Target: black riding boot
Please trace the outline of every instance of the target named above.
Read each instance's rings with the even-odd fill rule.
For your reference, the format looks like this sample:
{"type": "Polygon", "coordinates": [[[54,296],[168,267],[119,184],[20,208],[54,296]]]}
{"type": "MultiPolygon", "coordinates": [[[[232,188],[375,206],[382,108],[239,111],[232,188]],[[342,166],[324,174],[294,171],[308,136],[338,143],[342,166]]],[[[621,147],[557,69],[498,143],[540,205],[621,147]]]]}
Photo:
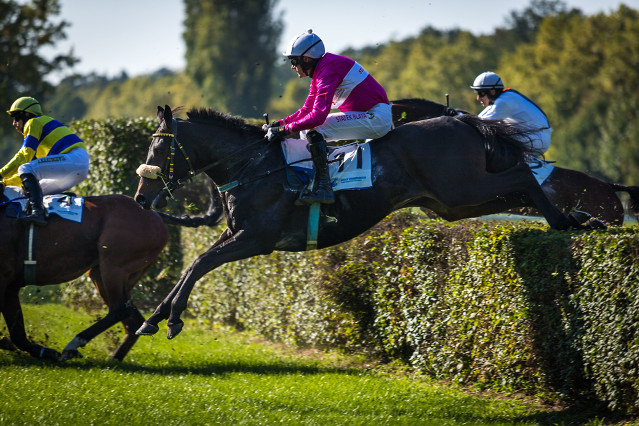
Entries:
{"type": "Polygon", "coordinates": [[[28,223],[32,223],[39,226],[43,226],[46,225],[46,212],[43,203],[43,194],[37,178],[33,174],[27,173],[20,176],[27,196],[29,199],[28,203],[31,209],[31,213],[30,214],[19,219],[21,222],[28,223]]]}
{"type": "Polygon", "coordinates": [[[309,143],[309,147],[316,175],[313,191],[307,191],[303,192],[296,202],[297,205],[310,205],[316,202],[327,204],[334,203],[334,198],[328,168],[328,159],[326,143],[322,135],[316,131],[310,131],[307,136],[309,143]]]}

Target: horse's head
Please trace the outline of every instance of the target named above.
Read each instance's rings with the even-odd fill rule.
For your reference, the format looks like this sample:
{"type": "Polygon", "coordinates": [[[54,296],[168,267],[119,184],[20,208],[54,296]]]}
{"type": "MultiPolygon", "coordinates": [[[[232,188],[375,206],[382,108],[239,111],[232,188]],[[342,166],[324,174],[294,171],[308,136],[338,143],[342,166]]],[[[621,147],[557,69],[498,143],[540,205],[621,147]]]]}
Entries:
{"type": "Polygon", "coordinates": [[[164,109],[158,105],[157,117],[159,126],[152,139],[145,164],[140,165],[136,172],[141,178],[134,199],[145,208],[162,208],[166,206],[166,198],[171,195],[172,191],[182,185],[181,180],[193,172],[189,161],[182,147],[177,141],[175,133],[177,129],[177,124],[173,119],[173,111],[166,104],[164,109]],[[175,150],[177,144],[180,148],[175,150]]]}

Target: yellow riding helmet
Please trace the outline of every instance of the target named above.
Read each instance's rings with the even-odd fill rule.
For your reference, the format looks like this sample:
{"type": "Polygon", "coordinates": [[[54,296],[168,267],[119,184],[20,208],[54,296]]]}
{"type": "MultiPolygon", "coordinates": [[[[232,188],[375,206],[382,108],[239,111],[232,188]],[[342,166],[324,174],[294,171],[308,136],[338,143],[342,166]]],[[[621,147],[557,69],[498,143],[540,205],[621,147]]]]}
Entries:
{"type": "Polygon", "coordinates": [[[5,111],[10,115],[15,112],[19,111],[23,111],[31,113],[35,115],[42,115],[43,113],[39,101],[32,97],[21,97],[14,102],[9,110],[5,111]]]}

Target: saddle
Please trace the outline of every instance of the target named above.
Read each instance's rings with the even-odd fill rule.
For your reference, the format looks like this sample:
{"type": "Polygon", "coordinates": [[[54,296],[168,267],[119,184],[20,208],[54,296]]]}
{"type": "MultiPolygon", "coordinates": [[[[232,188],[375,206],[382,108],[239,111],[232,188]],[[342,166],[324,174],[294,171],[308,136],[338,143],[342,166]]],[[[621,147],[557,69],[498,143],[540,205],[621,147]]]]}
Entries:
{"type": "MultiPolygon", "coordinates": [[[[65,192],[66,193],[49,195],[45,196],[43,200],[45,208],[49,215],[54,214],[64,219],[79,223],[82,221],[82,217],[84,197],[77,197],[75,193],[65,192]]],[[[7,200],[3,202],[7,207],[5,211],[8,217],[19,218],[24,216],[27,205],[27,198],[19,187],[9,186],[4,188],[4,195],[7,200]]]]}
{"type": "MultiPolygon", "coordinates": [[[[329,171],[333,191],[372,188],[371,162],[371,150],[369,143],[352,143],[337,147],[328,147],[329,171]]],[[[285,186],[288,190],[301,191],[311,184],[315,173],[308,149],[308,144],[306,140],[294,139],[287,139],[281,143],[282,152],[287,165],[286,172],[287,179],[285,186]]]]}

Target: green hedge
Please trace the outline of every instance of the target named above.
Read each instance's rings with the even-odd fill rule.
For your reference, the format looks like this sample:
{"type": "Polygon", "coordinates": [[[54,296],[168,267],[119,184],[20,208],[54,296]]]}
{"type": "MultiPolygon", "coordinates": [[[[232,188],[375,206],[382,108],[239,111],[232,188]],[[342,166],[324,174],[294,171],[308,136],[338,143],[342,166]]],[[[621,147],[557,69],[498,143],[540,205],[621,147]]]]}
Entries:
{"type": "MultiPolygon", "coordinates": [[[[304,253],[275,253],[225,265],[204,277],[194,289],[188,311],[203,319],[257,331],[268,338],[302,346],[328,347],[368,353],[386,360],[402,359],[430,376],[484,388],[525,392],[559,398],[594,398],[622,412],[639,414],[639,297],[637,293],[639,240],[637,228],[614,228],[605,232],[557,232],[535,223],[489,223],[470,221],[449,224],[406,211],[395,214],[366,234],[334,248],[304,253]]],[[[134,194],[138,180],[134,170],[146,157],[150,136],[156,128],[155,120],[139,118],[76,122],[72,126],[88,144],[92,159],[90,177],[75,190],[82,195],[113,193],[134,194]]],[[[143,280],[133,297],[142,307],[154,307],[177,281],[183,269],[214,242],[221,229],[183,229],[171,227],[171,242],[158,263],[143,280]]],[[[186,199],[192,213],[205,210],[201,180],[176,195],[186,199]]],[[[83,279],[65,288],[66,299],[85,304],[94,296],[83,279]]],[[[175,215],[184,212],[173,205],[175,215]]]]}
{"type": "MultiPolygon", "coordinates": [[[[507,391],[521,391],[556,399],[596,399],[619,411],[636,414],[639,401],[639,295],[636,288],[639,281],[639,234],[636,228],[615,228],[605,232],[557,232],[532,222],[519,223],[470,221],[453,224],[430,220],[414,213],[398,212],[365,235],[333,248],[305,253],[277,253],[228,264],[205,276],[197,285],[190,302],[190,312],[200,318],[250,329],[276,340],[303,346],[335,347],[367,352],[388,360],[401,359],[430,376],[484,388],[507,391]]],[[[185,259],[189,261],[212,244],[217,232],[200,229],[183,231],[185,259]]]]}

